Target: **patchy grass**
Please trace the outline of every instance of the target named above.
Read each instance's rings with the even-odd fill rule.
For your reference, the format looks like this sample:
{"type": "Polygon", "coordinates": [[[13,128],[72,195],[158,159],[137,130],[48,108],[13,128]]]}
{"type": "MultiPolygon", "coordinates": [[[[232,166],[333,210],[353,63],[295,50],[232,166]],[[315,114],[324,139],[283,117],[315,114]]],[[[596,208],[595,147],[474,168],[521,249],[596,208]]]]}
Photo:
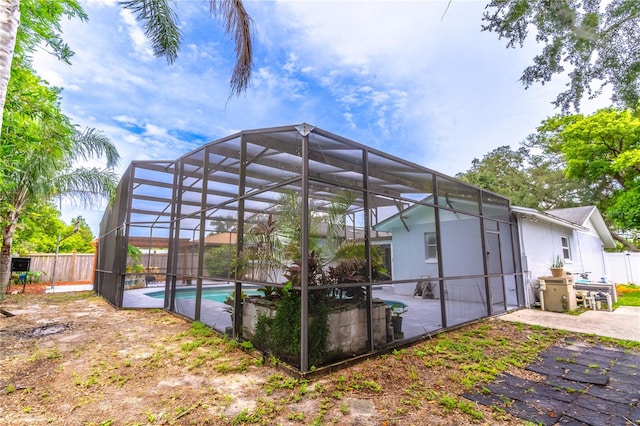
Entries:
{"type": "MultiPolygon", "coordinates": [[[[256,359],[245,352],[250,346],[232,341],[198,322],[191,323],[161,310],[116,310],[89,292],[35,296],[11,295],[8,308],[20,314],[3,320],[0,344],[4,349],[0,354],[0,424],[54,424],[56,419],[68,419],[74,424],[214,424],[218,425],[249,424],[358,424],[362,426],[420,424],[484,424],[511,426],[524,424],[496,407],[477,406],[460,396],[466,391],[481,388],[502,372],[526,374],[522,369],[551,345],[572,340],[640,350],[640,343],[579,334],[493,319],[485,320],[382,355],[377,355],[319,378],[303,379],[291,377],[279,370],[277,358],[256,359]],[[38,338],[25,338],[21,332],[42,324],[63,321],[71,326],[60,333],[38,338]]],[[[595,363],[585,367],[595,372],[605,366],[595,363]]]]}
{"type": "Polygon", "coordinates": [[[614,305],[614,307],[623,306],[640,306],[640,286],[629,284],[628,285],[620,284],[616,285],[616,289],[618,296],[618,301],[614,305]]]}

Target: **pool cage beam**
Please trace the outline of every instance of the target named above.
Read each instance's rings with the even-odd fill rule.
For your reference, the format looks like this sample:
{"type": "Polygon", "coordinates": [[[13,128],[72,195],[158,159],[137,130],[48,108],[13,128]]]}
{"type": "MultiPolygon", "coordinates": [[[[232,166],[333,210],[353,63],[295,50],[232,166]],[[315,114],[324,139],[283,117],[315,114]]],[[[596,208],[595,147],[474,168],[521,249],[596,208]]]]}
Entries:
{"type": "MultiPolygon", "coordinates": [[[[368,150],[362,149],[362,171],[364,224],[365,266],[367,273],[367,279],[370,284],[373,280],[371,255],[370,230],[369,192],[368,183],[368,150]]],[[[366,311],[367,321],[367,342],[369,346],[369,350],[373,351],[375,347],[373,321],[372,313],[373,311],[372,288],[369,284],[366,288],[366,299],[367,307],[366,311]]]]}
{"type": "MultiPolygon", "coordinates": [[[[112,270],[123,281],[113,294],[117,305],[122,305],[128,237],[144,223],[152,223],[148,232],[149,245],[158,232],[165,236],[166,228],[160,231],[156,224],[162,217],[171,216],[168,223],[169,249],[165,289],[165,309],[200,320],[206,312],[206,302],[202,301],[202,295],[209,278],[205,262],[207,229],[213,229],[207,224],[215,217],[218,206],[230,212],[229,222],[235,220],[236,248],[231,247],[231,231],[229,235],[230,254],[234,252],[237,260],[244,248],[244,234],[253,222],[252,215],[270,209],[266,203],[275,203],[279,192],[297,191],[301,200],[300,267],[300,345],[300,371],[310,372],[309,326],[314,308],[310,294],[309,257],[310,243],[310,211],[326,213],[332,194],[344,189],[361,193],[362,199],[356,201],[364,213],[346,212],[345,218],[350,218],[352,225],[344,227],[343,237],[363,238],[365,258],[363,272],[367,277],[362,286],[365,296],[362,320],[366,319],[366,330],[362,329],[359,339],[366,340],[361,350],[375,352],[378,331],[374,326],[373,294],[374,264],[372,256],[379,230],[371,227],[381,221],[378,210],[395,205],[399,213],[399,220],[404,223],[404,205],[424,204],[429,207],[431,202],[414,200],[405,194],[427,194],[431,190],[433,227],[436,235],[437,262],[433,265],[440,275],[431,281],[440,288],[439,304],[443,330],[457,324],[460,307],[449,305],[445,294],[463,287],[466,278],[475,278],[481,283],[479,274],[451,276],[454,271],[442,254],[450,255],[452,244],[443,233],[443,221],[453,212],[477,217],[482,233],[478,243],[484,258],[478,261],[478,273],[484,267],[484,297],[478,301],[486,306],[486,316],[510,304],[506,299],[500,304],[492,305],[498,296],[491,293],[492,287],[507,273],[489,275],[495,269],[487,257],[487,249],[493,247],[493,239],[488,239],[484,225],[493,225],[493,200],[488,198],[488,208],[484,208],[482,194],[475,202],[479,204],[478,212],[445,204],[445,196],[459,194],[463,202],[467,193],[456,188],[448,178],[427,170],[430,176],[418,176],[416,171],[404,167],[405,161],[394,159],[395,165],[381,156],[376,150],[349,143],[345,147],[329,142],[324,152],[323,137],[346,143],[339,137],[304,124],[279,139],[271,132],[246,131],[225,139],[234,143],[206,145],[201,152],[185,155],[161,170],[166,174],[173,166],[173,174],[154,181],[148,173],[131,173],[124,188],[128,188],[128,205],[113,209],[120,223],[116,245],[120,271],[112,270]],[[183,313],[183,304],[176,301],[180,279],[195,278],[195,303],[183,313]],[[168,201],[156,211],[157,219],[152,222],[135,221],[153,213],[154,205],[168,201]],[[190,237],[193,248],[187,251],[183,246],[190,237]],[[361,151],[346,150],[344,156],[340,149],[356,148],[361,151]],[[443,277],[445,263],[449,269],[447,277],[443,277]],[[222,196],[230,199],[216,204],[222,196]],[[290,163],[292,157],[301,165],[290,163]],[[164,188],[154,192],[152,186],[164,188]],[[310,198],[320,201],[314,204],[310,198]],[[236,188],[228,187],[235,182],[236,188]]],[[[232,336],[239,339],[242,335],[242,305],[243,273],[236,260],[234,269],[226,277],[234,292],[232,336]]],[[[516,274],[520,267],[518,256],[513,256],[518,304],[522,297],[521,280],[516,274]]],[[[506,220],[496,216],[499,236],[506,236],[506,220]]],[[[502,294],[513,283],[502,278],[502,294]]],[[[511,244],[517,248],[517,237],[511,229],[511,244]]],[[[148,166],[150,173],[159,168],[155,163],[148,166]]],[[[409,280],[398,279],[395,283],[406,284],[409,280]]],[[[279,130],[292,131],[291,126],[279,130]]],[[[234,255],[229,254],[230,264],[234,255]]]]}
{"type": "Polygon", "coordinates": [[[173,236],[171,245],[173,249],[170,253],[171,269],[171,280],[166,283],[166,287],[170,286],[170,292],[165,291],[165,300],[167,293],[170,293],[170,311],[176,312],[176,307],[175,300],[178,275],[178,260],[180,240],[180,227],[182,212],[182,208],[183,182],[182,177],[184,173],[184,163],[180,158],[177,165],[174,176],[174,198],[177,202],[172,204],[176,207],[171,210],[175,215],[172,216],[171,225],[173,227],[172,234],[173,236]]]}
{"type": "MultiPolygon", "coordinates": [[[[443,266],[444,268],[442,249],[443,251],[443,244],[441,226],[440,208],[436,207],[434,209],[434,222],[436,234],[437,246],[437,260],[439,275],[438,285],[439,287],[439,295],[445,295],[445,283],[442,277],[443,266]]],[[[440,303],[441,323],[444,329],[447,329],[446,304],[445,297],[440,297],[440,303]]],[[[432,184],[434,201],[437,206],[439,197],[439,184],[435,174],[432,174],[432,184]]]]}
{"type": "Polygon", "coordinates": [[[196,284],[196,295],[195,318],[200,321],[202,303],[201,299],[202,293],[204,265],[204,254],[206,231],[206,220],[207,212],[206,208],[207,202],[208,183],[209,157],[208,150],[205,146],[203,149],[204,154],[201,184],[202,182],[201,204],[200,219],[199,240],[200,242],[197,247],[198,251],[197,279],[196,284]]]}
{"type": "Polygon", "coordinates": [[[232,329],[232,337],[237,339],[241,336],[242,324],[242,302],[241,298],[242,286],[240,279],[239,259],[243,250],[244,238],[245,191],[246,179],[247,151],[247,144],[244,134],[240,139],[240,162],[238,178],[238,196],[236,250],[234,298],[232,329]]]}
{"type": "Polygon", "coordinates": [[[301,175],[302,179],[301,186],[301,225],[302,229],[301,238],[301,289],[301,308],[300,367],[301,371],[305,372],[309,370],[308,344],[309,308],[308,303],[309,299],[308,294],[308,274],[309,268],[308,255],[309,241],[308,237],[309,217],[309,140],[308,133],[298,128],[298,131],[303,135],[301,143],[302,168],[301,175]]]}

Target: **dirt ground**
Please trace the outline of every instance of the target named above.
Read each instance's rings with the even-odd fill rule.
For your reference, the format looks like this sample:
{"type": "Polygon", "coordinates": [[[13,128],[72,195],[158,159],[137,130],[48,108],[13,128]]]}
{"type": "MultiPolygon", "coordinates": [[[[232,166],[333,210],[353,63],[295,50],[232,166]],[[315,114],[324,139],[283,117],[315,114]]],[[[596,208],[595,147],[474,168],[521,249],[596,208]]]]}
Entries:
{"type": "Polygon", "coordinates": [[[268,358],[264,359],[206,328],[160,310],[117,310],[91,292],[9,295],[0,308],[15,316],[0,316],[0,425],[149,425],[164,424],[187,425],[275,424],[290,425],[310,424],[363,425],[450,425],[471,424],[516,425],[525,423],[498,410],[474,404],[459,395],[477,385],[477,381],[507,368],[514,375],[528,375],[522,368],[538,352],[568,335],[495,320],[487,320],[386,355],[379,355],[316,379],[299,380],[287,375],[268,358]],[[478,348],[478,363],[468,356],[478,348]]]}

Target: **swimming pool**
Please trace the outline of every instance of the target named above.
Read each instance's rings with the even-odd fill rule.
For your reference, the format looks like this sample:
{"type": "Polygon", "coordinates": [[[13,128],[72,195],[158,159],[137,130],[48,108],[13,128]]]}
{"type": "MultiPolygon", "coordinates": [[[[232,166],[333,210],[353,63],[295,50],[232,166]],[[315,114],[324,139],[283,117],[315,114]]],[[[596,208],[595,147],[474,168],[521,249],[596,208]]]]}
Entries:
{"type": "MultiPolygon", "coordinates": [[[[202,290],[202,299],[204,299],[221,303],[224,303],[228,296],[232,296],[234,289],[233,287],[204,287],[202,290]]],[[[189,288],[185,289],[176,289],[176,299],[195,299],[196,292],[195,288],[189,288]]],[[[144,294],[147,296],[158,299],[164,299],[165,295],[165,290],[152,292],[146,293],[144,294]]],[[[243,289],[243,293],[249,296],[262,294],[255,289],[243,289]]]]}
{"type": "MultiPolygon", "coordinates": [[[[202,299],[204,299],[221,303],[224,303],[228,296],[232,296],[235,287],[230,287],[206,287],[202,288],[202,299]]],[[[196,292],[195,288],[187,288],[185,289],[176,289],[176,299],[195,299],[196,292]]],[[[158,299],[164,299],[165,295],[165,290],[146,293],[144,295],[158,299]]],[[[248,296],[261,295],[257,288],[252,288],[248,289],[243,289],[243,293],[248,296]]],[[[395,305],[399,305],[403,307],[407,307],[407,305],[401,301],[389,300],[383,300],[385,304],[390,306],[395,305]]]]}

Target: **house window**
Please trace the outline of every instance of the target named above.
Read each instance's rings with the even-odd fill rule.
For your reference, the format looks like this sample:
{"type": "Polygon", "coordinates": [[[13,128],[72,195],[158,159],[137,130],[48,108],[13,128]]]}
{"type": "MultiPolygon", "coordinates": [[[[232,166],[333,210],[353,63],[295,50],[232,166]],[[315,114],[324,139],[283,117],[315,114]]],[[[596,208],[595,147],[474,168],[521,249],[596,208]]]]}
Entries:
{"type": "Polygon", "coordinates": [[[562,238],[561,236],[561,241],[562,247],[563,257],[565,261],[569,261],[572,259],[571,255],[571,251],[569,239],[568,237],[563,236],[562,238]]]}
{"type": "Polygon", "coordinates": [[[437,262],[437,240],[435,232],[427,232],[424,234],[425,238],[425,262],[437,262]]]}

